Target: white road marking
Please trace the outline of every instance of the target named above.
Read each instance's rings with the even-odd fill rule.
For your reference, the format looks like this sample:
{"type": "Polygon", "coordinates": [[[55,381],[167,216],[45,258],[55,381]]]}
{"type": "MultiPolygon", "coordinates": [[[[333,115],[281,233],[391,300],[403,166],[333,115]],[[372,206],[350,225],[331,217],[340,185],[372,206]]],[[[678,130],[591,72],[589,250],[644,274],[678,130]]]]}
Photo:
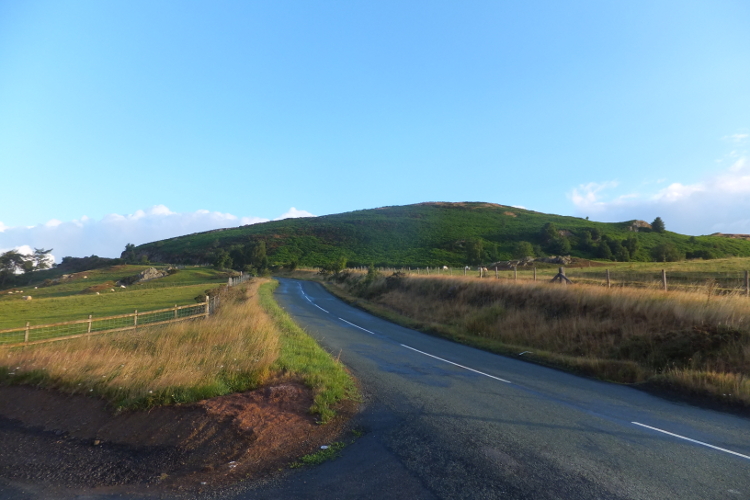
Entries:
{"type": "Polygon", "coordinates": [[[328,311],[316,304],[303,292],[300,285],[300,290],[303,296],[313,305],[326,313],[329,313],[329,311],[328,311]]]}
{"type": "Polygon", "coordinates": [[[500,381],[506,383],[511,383],[510,381],[476,370],[453,362],[433,355],[416,349],[412,347],[408,346],[404,344],[399,344],[406,348],[441,361],[445,362],[450,364],[481,375],[500,381]]]}
{"type": "Polygon", "coordinates": [[[368,330],[350,322],[339,317],[338,319],[354,327],[374,335],[374,332],[368,330]]]}
{"type": "Polygon", "coordinates": [[[659,432],[681,439],[724,452],[744,458],[750,460],[750,456],[745,455],[729,450],[722,448],[703,442],[686,437],[676,434],[654,427],[650,426],[637,422],[631,422],[632,424],[653,430],[659,432]]]}

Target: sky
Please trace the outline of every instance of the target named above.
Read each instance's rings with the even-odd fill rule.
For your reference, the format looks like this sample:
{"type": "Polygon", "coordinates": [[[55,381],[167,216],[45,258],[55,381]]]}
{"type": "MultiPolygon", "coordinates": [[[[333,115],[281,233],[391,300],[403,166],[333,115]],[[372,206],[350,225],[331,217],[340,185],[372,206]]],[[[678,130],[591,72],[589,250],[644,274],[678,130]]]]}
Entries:
{"type": "Polygon", "coordinates": [[[205,230],[297,216],[317,216],[360,209],[434,201],[485,201],[608,222],[662,217],[668,229],[688,234],[750,233],[750,3],[743,1],[436,1],[136,1],[30,1],[0,1],[0,249],[52,248],[57,261],[64,255],[117,257],[125,246],[205,230]]]}

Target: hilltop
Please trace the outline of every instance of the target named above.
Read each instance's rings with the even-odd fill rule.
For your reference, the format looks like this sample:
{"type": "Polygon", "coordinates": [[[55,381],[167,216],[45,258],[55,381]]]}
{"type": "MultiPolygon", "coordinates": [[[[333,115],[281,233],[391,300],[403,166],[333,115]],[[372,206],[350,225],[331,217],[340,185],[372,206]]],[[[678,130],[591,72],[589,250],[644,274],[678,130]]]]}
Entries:
{"type": "Polygon", "coordinates": [[[543,213],[499,204],[476,202],[449,203],[445,202],[429,202],[411,205],[384,207],[310,218],[289,219],[192,234],[141,245],[135,248],[129,258],[172,263],[213,263],[236,268],[296,264],[307,266],[323,266],[344,259],[352,266],[373,264],[383,266],[408,267],[476,264],[516,258],[526,255],[570,255],[581,258],[628,261],[677,260],[684,258],[713,258],[729,256],[750,256],[750,241],[719,236],[689,236],[667,231],[658,232],[647,223],[633,220],[616,223],[603,223],[580,218],[543,213]]]}

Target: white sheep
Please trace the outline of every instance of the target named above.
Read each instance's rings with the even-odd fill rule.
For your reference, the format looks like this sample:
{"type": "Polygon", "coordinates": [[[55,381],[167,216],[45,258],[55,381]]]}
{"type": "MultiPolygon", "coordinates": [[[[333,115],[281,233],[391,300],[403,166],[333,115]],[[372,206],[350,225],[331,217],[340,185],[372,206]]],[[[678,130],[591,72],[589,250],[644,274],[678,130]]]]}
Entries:
{"type": "Polygon", "coordinates": [[[114,288],[109,291],[114,292],[115,292],[115,289],[114,288]]]}
{"type": "Polygon", "coordinates": [[[100,292],[96,292],[96,295],[100,295],[100,292]]]}
{"type": "Polygon", "coordinates": [[[32,300],[32,297],[30,296],[23,296],[22,299],[24,300],[28,300],[26,301],[32,300]]]}

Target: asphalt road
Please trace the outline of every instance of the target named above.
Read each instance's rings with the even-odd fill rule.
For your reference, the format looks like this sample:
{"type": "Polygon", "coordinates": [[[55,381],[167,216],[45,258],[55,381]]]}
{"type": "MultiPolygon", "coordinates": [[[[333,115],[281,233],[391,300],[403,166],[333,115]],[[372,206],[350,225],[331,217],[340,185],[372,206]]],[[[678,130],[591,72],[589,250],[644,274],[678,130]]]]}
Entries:
{"type": "Polygon", "coordinates": [[[323,346],[342,360],[362,383],[367,406],[356,422],[367,434],[343,451],[343,457],[318,467],[289,474],[231,496],[240,499],[305,498],[503,499],[750,499],[750,419],[663,400],[631,388],[590,380],[457,344],[389,323],[343,303],[316,283],[281,279],[276,300],[323,346]]]}

